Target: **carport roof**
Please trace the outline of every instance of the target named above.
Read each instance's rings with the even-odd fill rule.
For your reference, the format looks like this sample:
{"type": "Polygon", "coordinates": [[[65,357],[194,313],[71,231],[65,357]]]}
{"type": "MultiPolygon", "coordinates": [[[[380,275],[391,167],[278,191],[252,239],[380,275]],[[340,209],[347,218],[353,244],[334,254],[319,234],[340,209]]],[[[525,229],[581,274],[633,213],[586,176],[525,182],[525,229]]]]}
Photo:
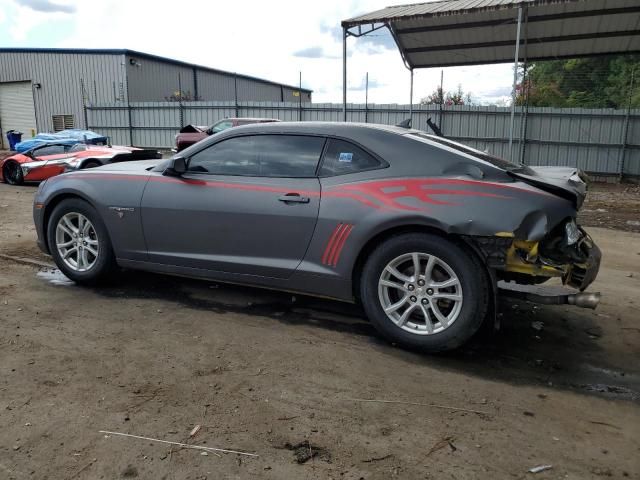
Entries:
{"type": "Polygon", "coordinates": [[[408,69],[513,62],[516,41],[518,8],[524,7],[520,45],[519,60],[545,60],[609,54],[640,53],[640,2],[636,0],[444,0],[417,4],[393,6],[343,21],[342,26],[353,36],[361,36],[384,25],[390,29],[408,69]]]}

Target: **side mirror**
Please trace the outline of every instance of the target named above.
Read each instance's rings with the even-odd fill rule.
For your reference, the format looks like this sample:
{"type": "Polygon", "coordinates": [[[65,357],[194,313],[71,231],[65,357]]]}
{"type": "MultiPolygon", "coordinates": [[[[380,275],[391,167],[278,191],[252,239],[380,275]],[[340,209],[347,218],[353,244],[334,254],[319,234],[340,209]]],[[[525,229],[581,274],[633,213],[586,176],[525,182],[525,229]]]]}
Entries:
{"type": "Polygon", "coordinates": [[[187,170],[187,163],[185,158],[179,156],[173,158],[170,164],[167,168],[163,173],[165,175],[172,176],[176,176],[178,177],[183,175],[187,170]]]}
{"type": "Polygon", "coordinates": [[[205,130],[205,133],[210,136],[211,135],[214,133],[212,128],[209,128],[205,130]]]}

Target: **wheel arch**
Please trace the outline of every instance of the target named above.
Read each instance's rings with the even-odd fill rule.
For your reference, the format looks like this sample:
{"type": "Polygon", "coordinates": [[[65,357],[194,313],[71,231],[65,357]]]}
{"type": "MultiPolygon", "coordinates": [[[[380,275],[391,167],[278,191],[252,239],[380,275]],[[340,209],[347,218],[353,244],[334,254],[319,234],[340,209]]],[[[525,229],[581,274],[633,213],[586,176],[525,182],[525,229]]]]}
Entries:
{"type": "Polygon", "coordinates": [[[440,237],[445,240],[450,241],[470,254],[473,258],[481,263],[485,272],[491,289],[494,290],[493,281],[494,276],[487,265],[485,259],[478,248],[468,241],[461,235],[449,233],[443,229],[430,225],[415,223],[407,223],[409,224],[398,225],[387,228],[373,235],[361,248],[352,267],[351,278],[353,296],[359,301],[360,293],[361,272],[364,267],[366,260],[373,250],[385,241],[395,236],[411,233],[424,233],[440,237]]]}
{"type": "Polygon", "coordinates": [[[100,167],[101,166],[105,165],[105,162],[104,162],[97,158],[91,157],[90,157],[82,159],[79,165],[78,169],[83,169],[87,168],[86,165],[87,163],[94,162],[98,163],[100,167]]]}
{"type": "Polygon", "coordinates": [[[42,230],[44,245],[48,245],[48,226],[51,215],[57,206],[63,201],[69,199],[80,199],[90,205],[97,210],[96,205],[83,195],[79,193],[71,191],[59,193],[50,199],[47,203],[44,209],[42,224],[43,228],[42,230]]]}

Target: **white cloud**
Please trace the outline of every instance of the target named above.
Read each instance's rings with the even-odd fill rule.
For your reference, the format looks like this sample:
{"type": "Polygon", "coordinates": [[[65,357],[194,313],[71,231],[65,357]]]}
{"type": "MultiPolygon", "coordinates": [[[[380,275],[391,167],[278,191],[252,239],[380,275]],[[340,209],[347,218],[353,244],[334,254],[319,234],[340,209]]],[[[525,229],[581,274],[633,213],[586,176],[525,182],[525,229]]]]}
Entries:
{"type": "MultiPolygon", "coordinates": [[[[298,84],[298,72],[302,71],[303,86],[314,90],[314,102],[339,102],[342,98],[342,45],[339,33],[340,20],[388,6],[390,0],[317,0],[310,2],[295,0],[236,0],[232,2],[216,2],[205,0],[191,0],[187,2],[162,2],[155,0],[76,0],[73,17],[75,26],[66,39],[58,45],[45,46],[94,48],[127,48],[174,58],[230,71],[235,71],[289,84],[298,84]]],[[[348,78],[354,90],[349,92],[349,101],[364,102],[364,91],[358,88],[368,70],[371,85],[379,85],[369,90],[369,101],[373,103],[407,103],[409,99],[409,73],[404,66],[397,50],[384,48],[384,38],[378,37],[373,41],[349,39],[348,78]]],[[[486,67],[462,67],[445,69],[445,90],[453,90],[460,84],[476,98],[485,98],[484,91],[493,92],[500,87],[510,89],[511,65],[486,67]]],[[[20,26],[11,27],[15,39],[19,41],[29,30],[45,23],[51,24],[59,14],[45,14],[20,7],[18,11],[20,26]]],[[[415,71],[415,102],[432,92],[440,84],[440,69],[415,71]]]]}
{"type": "MultiPolygon", "coordinates": [[[[68,3],[57,3],[44,0],[16,0],[12,1],[6,0],[0,0],[0,23],[2,23],[2,16],[4,15],[8,24],[7,30],[11,38],[18,44],[25,41],[32,30],[45,25],[55,25],[55,22],[69,18],[74,9],[73,5],[68,3]]],[[[52,45],[41,45],[45,47],[52,45]]]]}
{"type": "Polygon", "coordinates": [[[54,13],[58,12],[63,13],[72,13],[76,10],[73,4],[55,2],[50,0],[15,0],[18,4],[29,8],[35,11],[50,13],[54,13]]]}

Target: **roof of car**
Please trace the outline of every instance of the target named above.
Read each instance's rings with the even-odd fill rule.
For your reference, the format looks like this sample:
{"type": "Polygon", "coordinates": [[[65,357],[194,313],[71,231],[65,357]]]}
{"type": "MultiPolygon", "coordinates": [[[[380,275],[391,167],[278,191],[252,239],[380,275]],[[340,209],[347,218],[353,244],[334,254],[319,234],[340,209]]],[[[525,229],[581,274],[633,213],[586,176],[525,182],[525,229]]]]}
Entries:
{"type": "Polygon", "coordinates": [[[278,119],[266,117],[229,117],[222,120],[232,120],[251,121],[263,121],[280,122],[280,120],[278,119]]]}
{"type": "Polygon", "coordinates": [[[234,132],[248,131],[263,132],[311,133],[330,135],[337,135],[342,134],[347,135],[365,130],[375,131],[376,130],[399,134],[401,135],[418,131],[400,127],[387,125],[366,123],[324,122],[315,122],[285,122],[259,123],[241,126],[234,129],[234,132]]]}

